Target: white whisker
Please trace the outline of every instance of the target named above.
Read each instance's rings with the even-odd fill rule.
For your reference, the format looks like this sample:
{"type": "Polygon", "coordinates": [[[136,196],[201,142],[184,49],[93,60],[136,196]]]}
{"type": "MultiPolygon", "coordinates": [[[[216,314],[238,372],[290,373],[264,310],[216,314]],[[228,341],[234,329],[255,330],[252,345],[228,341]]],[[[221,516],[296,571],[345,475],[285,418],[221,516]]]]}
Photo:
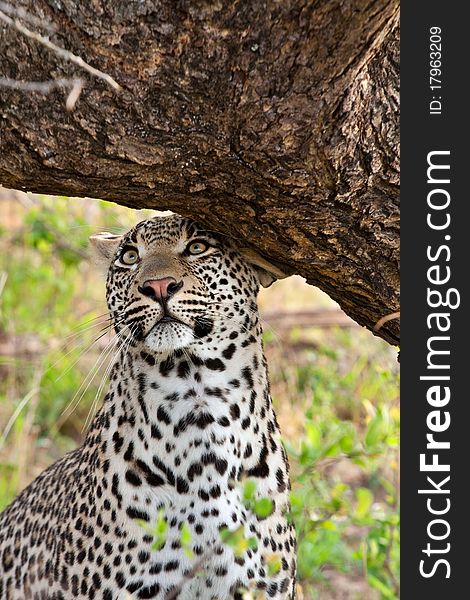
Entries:
{"type": "Polygon", "coordinates": [[[77,407],[90,385],[99,369],[112,351],[120,336],[116,335],[110,340],[98,357],[88,374],[67,406],[59,416],[59,421],[64,421],[72,414],[77,407]]]}
{"type": "Polygon", "coordinates": [[[116,345],[112,348],[114,349],[117,345],[117,351],[112,357],[107,366],[102,377],[98,388],[89,411],[83,427],[82,429],[82,433],[88,429],[89,424],[90,424],[95,412],[95,408],[97,403],[108,376],[112,368],[115,363],[115,360],[126,343],[132,337],[133,333],[131,327],[127,326],[125,327],[130,329],[127,333],[127,337],[122,341],[123,334],[126,329],[124,329],[118,337],[119,338],[116,345]]]}
{"type": "Polygon", "coordinates": [[[110,313],[103,313],[103,314],[88,320],[79,325],[71,330],[71,333],[64,337],[64,341],[77,336],[101,324],[105,324],[110,322],[114,318],[108,314],[110,313]]]}

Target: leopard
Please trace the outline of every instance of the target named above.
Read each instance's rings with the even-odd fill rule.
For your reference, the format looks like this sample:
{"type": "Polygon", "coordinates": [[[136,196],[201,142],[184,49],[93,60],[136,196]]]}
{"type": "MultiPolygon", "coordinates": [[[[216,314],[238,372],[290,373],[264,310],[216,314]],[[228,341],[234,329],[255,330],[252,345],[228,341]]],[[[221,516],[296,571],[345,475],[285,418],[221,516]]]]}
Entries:
{"type": "Polygon", "coordinates": [[[233,235],[219,233],[188,217],[172,214],[145,219],[122,236],[105,232],[90,236],[91,244],[106,273],[107,304],[116,344],[107,393],[80,446],[59,459],[29,484],[0,516],[0,598],[5,600],[140,599],[217,600],[251,598],[293,599],[295,595],[296,561],[296,535],[289,509],[290,484],[288,459],[272,403],[257,300],[258,292],[284,274],[258,253],[244,247],[233,235]],[[268,498],[270,510],[256,511],[253,505],[268,498]],[[253,498],[247,502],[246,483],[252,481],[253,498]],[[156,524],[163,525],[161,539],[156,541],[156,524]],[[230,537],[241,540],[237,547],[229,543],[230,537]]]}

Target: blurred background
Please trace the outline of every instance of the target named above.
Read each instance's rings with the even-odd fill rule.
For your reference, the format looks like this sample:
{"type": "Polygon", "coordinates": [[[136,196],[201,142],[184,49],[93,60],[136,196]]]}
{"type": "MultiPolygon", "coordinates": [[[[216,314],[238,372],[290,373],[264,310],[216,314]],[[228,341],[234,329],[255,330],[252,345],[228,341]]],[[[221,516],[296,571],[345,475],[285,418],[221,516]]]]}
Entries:
{"type": "MultiPolygon", "coordinates": [[[[290,277],[261,292],[259,300],[274,403],[290,459],[293,488],[291,502],[298,535],[298,600],[374,600],[399,598],[399,516],[398,499],[399,477],[399,370],[397,350],[353,322],[327,296],[298,277],[290,277]]],[[[104,279],[88,251],[88,235],[103,230],[120,233],[155,213],[132,210],[102,201],[28,195],[0,188],[0,511],[48,465],[81,442],[86,428],[101,402],[106,390],[106,368],[112,357],[107,352],[109,336],[100,337],[106,316],[104,279]]]]}

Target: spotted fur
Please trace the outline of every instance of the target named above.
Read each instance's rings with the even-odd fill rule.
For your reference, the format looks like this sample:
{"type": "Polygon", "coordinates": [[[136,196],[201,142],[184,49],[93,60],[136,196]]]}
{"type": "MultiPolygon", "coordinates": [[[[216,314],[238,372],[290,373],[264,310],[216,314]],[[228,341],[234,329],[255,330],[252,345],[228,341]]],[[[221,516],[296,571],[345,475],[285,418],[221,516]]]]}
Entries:
{"type": "Polygon", "coordinates": [[[294,598],[295,558],[295,531],[287,519],[289,482],[288,465],[271,401],[256,301],[259,283],[273,279],[261,260],[247,262],[230,241],[176,215],[144,221],[122,237],[101,234],[92,238],[103,259],[108,262],[107,301],[121,345],[111,372],[109,390],[82,446],[60,459],[33,481],[0,516],[0,598],[7,600],[101,599],[106,600],[142,599],[221,600],[241,597],[240,589],[261,590],[266,598],[290,599],[294,598]],[[263,519],[245,506],[240,495],[244,477],[256,480],[258,497],[271,497],[275,511],[263,519]],[[258,546],[238,558],[229,546],[220,542],[220,530],[225,527],[234,530],[242,526],[247,537],[256,537],[258,546]],[[138,521],[152,526],[163,513],[168,524],[166,543],[159,549],[152,549],[153,538],[138,521]],[[175,279],[171,295],[164,299],[150,295],[147,282],[169,277],[175,279]],[[180,543],[182,526],[190,529],[193,558],[189,557],[180,543]],[[269,574],[267,557],[276,553],[281,561],[280,572],[269,574]],[[139,258],[133,265],[122,262],[136,250],[139,258]]]}

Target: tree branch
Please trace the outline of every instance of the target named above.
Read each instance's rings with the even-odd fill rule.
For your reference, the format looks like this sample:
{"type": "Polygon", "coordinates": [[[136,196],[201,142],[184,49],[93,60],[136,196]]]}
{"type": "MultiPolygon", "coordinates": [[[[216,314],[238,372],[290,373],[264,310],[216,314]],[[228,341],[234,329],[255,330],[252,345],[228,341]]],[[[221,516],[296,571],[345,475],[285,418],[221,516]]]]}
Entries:
{"type": "MultiPolygon", "coordinates": [[[[120,95],[93,88],[70,114],[32,95],[11,89],[0,97],[0,181],[8,187],[59,195],[96,197],[138,208],[168,209],[203,222],[205,226],[237,238],[238,243],[256,250],[285,273],[298,273],[332,297],[350,317],[371,331],[382,316],[399,311],[399,69],[398,0],[378,0],[294,0],[257,2],[180,3],[176,11],[172,0],[158,0],[142,4],[119,0],[109,3],[79,3],[75,0],[64,0],[52,10],[49,0],[25,0],[24,6],[52,21],[69,49],[111,73],[118,73],[124,89],[120,95]]],[[[67,78],[68,71],[60,56],[52,52],[49,59],[34,45],[19,43],[11,25],[0,39],[0,54],[5,75],[25,81],[67,78]]],[[[386,321],[376,334],[393,344],[399,344],[399,320],[386,321]]]]}

